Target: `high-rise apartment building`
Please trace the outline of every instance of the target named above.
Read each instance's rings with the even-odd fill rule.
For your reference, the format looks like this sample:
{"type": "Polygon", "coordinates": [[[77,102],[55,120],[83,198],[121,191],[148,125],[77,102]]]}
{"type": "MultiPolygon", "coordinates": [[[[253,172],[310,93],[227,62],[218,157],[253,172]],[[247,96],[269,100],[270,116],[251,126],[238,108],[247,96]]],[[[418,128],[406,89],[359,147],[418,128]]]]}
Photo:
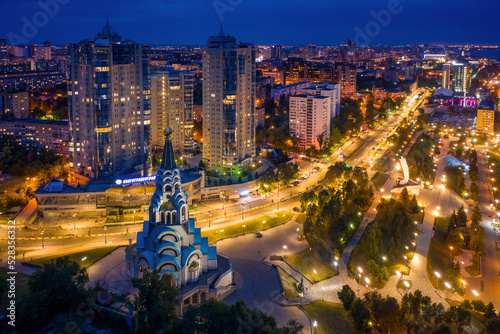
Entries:
{"type": "Polygon", "coordinates": [[[328,136],[330,132],[330,116],[331,112],[330,99],[328,96],[300,94],[302,95],[291,96],[289,104],[289,123],[290,133],[293,138],[299,138],[300,142],[299,146],[302,150],[313,146],[319,149],[321,144],[318,141],[318,136],[322,134],[328,136]]]}
{"type": "Polygon", "coordinates": [[[477,123],[476,128],[477,132],[489,134],[494,132],[495,105],[493,101],[484,100],[480,102],[477,112],[477,123]]]}
{"type": "Polygon", "coordinates": [[[466,93],[470,90],[471,78],[471,68],[470,64],[466,63],[458,63],[454,62],[451,67],[452,77],[452,88],[454,92],[461,93],[466,93]]]}
{"type": "Polygon", "coordinates": [[[79,43],[68,45],[68,64],[69,70],[68,97],[69,119],[71,140],[70,145],[70,165],[75,172],[92,178],[115,177],[122,175],[147,174],[150,168],[151,135],[150,130],[151,117],[150,98],[150,45],[139,44],[129,40],[123,40],[108,22],[95,36],[94,41],[84,40],[79,43]]]}
{"type": "Polygon", "coordinates": [[[203,159],[208,165],[210,169],[223,173],[237,173],[244,167],[249,166],[255,154],[255,110],[256,78],[255,49],[253,44],[247,43],[237,44],[234,36],[225,35],[221,31],[220,35],[209,37],[207,46],[203,51],[203,159]]]}
{"type": "Polygon", "coordinates": [[[282,58],[282,45],[278,44],[276,44],[271,46],[271,58],[274,59],[278,59],[282,58]]]}
{"type": "Polygon", "coordinates": [[[351,96],[357,94],[356,72],[357,70],[355,65],[349,64],[344,62],[342,63],[336,63],[336,80],[341,86],[342,94],[351,96]]]}
{"type": "Polygon", "coordinates": [[[443,69],[442,84],[442,88],[450,89],[451,87],[451,64],[447,63],[445,64],[443,64],[443,69]]]}
{"type": "Polygon", "coordinates": [[[330,120],[339,115],[340,111],[341,97],[341,89],[340,84],[334,83],[324,82],[326,83],[311,83],[309,88],[303,89],[302,93],[309,95],[318,95],[328,97],[330,100],[330,120]]]}
{"type": "Polygon", "coordinates": [[[170,127],[174,131],[171,139],[173,148],[175,152],[192,153],[194,148],[193,133],[193,104],[194,78],[195,74],[192,72],[176,71],[172,69],[165,69],[157,71],[151,75],[151,99],[152,121],[152,143],[154,147],[163,147],[165,143],[165,137],[163,132],[166,127],[170,127]]]}

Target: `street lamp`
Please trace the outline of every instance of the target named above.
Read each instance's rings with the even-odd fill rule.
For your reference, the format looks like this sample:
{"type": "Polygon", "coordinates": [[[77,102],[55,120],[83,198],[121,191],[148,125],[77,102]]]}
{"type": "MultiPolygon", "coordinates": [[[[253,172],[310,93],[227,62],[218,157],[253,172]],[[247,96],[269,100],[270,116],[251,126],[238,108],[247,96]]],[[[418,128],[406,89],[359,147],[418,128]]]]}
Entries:
{"type": "Polygon", "coordinates": [[[300,238],[300,228],[297,228],[298,237],[298,241],[300,238]]]}
{"type": "Polygon", "coordinates": [[[447,282],[444,283],[447,289],[450,289],[451,287],[451,285],[447,282]]]}
{"type": "Polygon", "coordinates": [[[44,233],[44,229],[41,230],[42,245],[42,250],[44,247],[44,236],[43,238],[44,233]]]}
{"type": "Polygon", "coordinates": [[[450,261],[452,257],[452,254],[453,246],[449,246],[450,252],[450,261]]]}
{"type": "Polygon", "coordinates": [[[86,256],[82,258],[83,266],[84,268],[85,266],[85,262],[87,258],[86,256]]]}
{"type": "Polygon", "coordinates": [[[105,244],[107,244],[107,231],[106,233],[107,229],[107,226],[104,226],[105,238],[105,244]]]}
{"type": "Polygon", "coordinates": [[[313,324],[314,332],[316,332],[317,322],[318,321],[314,321],[313,324]]]}
{"type": "Polygon", "coordinates": [[[284,257],[286,257],[286,253],[287,247],[286,245],[283,245],[284,253],[284,257]]]}
{"type": "Polygon", "coordinates": [[[474,296],[478,297],[479,295],[477,291],[476,290],[472,290],[472,292],[474,295],[474,296]]]}
{"type": "Polygon", "coordinates": [[[209,228],[211,228],[211,217],[212,215],[210,211],[208,211],[209,217],[209,228]]]}
{"type": "Polygon", "coordinates": [[[385,266],[386,256],[382,256],[383,264],[383,266],[385,266]]]}
{"type": "Polygon", "coordinates": [[[313,282],[315,282],[316,273],[317,273],[315,269],[313,269],[313,274],[314,272],[313,278],[313,282]]]}
{"type": "Polygon", "coordinates": [[[74,223],[74,229],[76,229],[76,221],[75,216],[76,218],[76,211],[73,215],[74,223]]]}
{"type": "Polygon", "coordinates": [[[244,204],[241,204],[242,219],[243,221],[244,217],[244,213],[243,208],[244,210],[244,204]]]}
{"type": "Polygon", "coordinates": [[[439,272],[436,271],[435,273],[437,280],[436,279],[437,288],[439,288],[439,282],[438,284],[439,280],[440,276],[441,276],[439,272]]]}

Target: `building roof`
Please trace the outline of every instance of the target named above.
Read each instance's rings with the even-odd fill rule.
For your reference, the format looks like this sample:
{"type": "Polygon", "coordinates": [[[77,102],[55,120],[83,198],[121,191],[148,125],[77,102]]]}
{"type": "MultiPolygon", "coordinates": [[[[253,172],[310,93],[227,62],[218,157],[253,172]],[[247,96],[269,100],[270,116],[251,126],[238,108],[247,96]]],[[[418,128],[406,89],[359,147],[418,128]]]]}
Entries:
{"type": "Polygon", "coordinates": [[[436,90],[435,90],[433,94],[433,96],[441,96],[439,95],[451,97],[453,96],[453,91],[450,89],[444,88],[440,88],[436,90]]]}
{"type": "Polygon", "coordinates": [[[166,138],[165,143],[162,160],[160,167],[160,169],[165,170],[169,170],[177,168],[177,166],[175,162],[175,157],[171,140],[171,137],[173,132],[171,128],[170,127],[166,127],[164,131],[164,134],[166,138]]]}
{"type": "Polygon", "coordinates": [[[488,100],[482,100],[479,104],[478,109],[495,110],[495,105],[494,101],[488,100]]]}

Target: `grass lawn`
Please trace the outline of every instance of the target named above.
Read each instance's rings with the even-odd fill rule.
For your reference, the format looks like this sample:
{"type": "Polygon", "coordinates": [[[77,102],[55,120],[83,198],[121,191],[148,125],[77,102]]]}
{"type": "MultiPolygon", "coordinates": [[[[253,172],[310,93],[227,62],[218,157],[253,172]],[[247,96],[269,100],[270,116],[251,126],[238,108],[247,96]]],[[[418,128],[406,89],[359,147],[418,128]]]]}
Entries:
{"type": "Polygon", "coordinates": [[[208,237],[209,244],[213,243],[221,239],[241,235],[246,233],[255,232],[279,225],[289,221],[292,217],[293,213],[286,211],[280,211],[276,213],[277,217],[272,218],[266,215],[253,220],[249,220],[215,229],[206,230],[202,232],[201,237],[208,237]]]}
{"type": "Polygon", "coordinates": [[[316,301],[306,305],[302,306],[303,310],[307,313],[313,322],[316,321],[318,325],[313,333],[318,334],[340,334],[359,333],[354,327],[350,316],[343,308],[342,304],[323,301],[316,301]]]}
{"type": "Polygon", "coordinates": [[[296,220],[297,223],[304,223],[306,221],[307,215],[305,213],[301,213],[301,215],[300,213],[296,220]]]}
{"type": "Polygon", "coordinates": [[[473,264],[464,268],[468,274],[474,277],[475,276],[477,276],[481,274],[480,271],[480,260],[479,256],[475,255],[473,255],[474,259],[473,260],[473,264]]]}
{"type": "MultiPolygon", "coordinates": [[[[16,278],[16,294],[15,298],[18,303],[28,291],[28,280],[30,276],[22,273],[17,273],[16,278]]],[[[4,293],[0,299],[0,308],[3,312],[7,308],[10,302],[10,299],[8,299],[8,294],[4,293]]],[[[0,266],[0,277],[6,277],[7,269],[0,266]]]]}
{"type": "Polygon", "coordinates": [[[385,174],[386,173],[377,172],[372,179],[372,181],[375,186],[377,190],[380,190],[383,186],[389,177],[389,175],[385,174]]]}
{"type": "Polygon", "coordinates": [[[107,255],[119,247],[118,245],[113,247],[100,247],[78,252],[69,253],[65,254],[61,254],[56,256],[45,257],[25,262],[27,264],[36,266],[43,267],[43,265],[48,264],[53,260],[60,257],[68,256],[70,260],[78,263],[82,266],[87,268],[107,255]],[[83,263],[81,259],[87,257],[86,261],[83,263]]]}
{"type": "Polygon", "coordinates": [[[305,251],[298,253],[286,256],[285,258],[288,263],[293,267],[303,273],[306,277],[312,281],[317,282],[322,281],[329,278],[337,275],[337,271],[335,269],[332,264],[323,261],[315,251],[309,250],[305,250],[305,251]],[[316,273],[313,273],[315,269],[316,273]]]}
{"type": "MultiPolygon", "coordinates": [[[[134,220],[134,216],[126,216],[123,218],[116,219],[116,215],[115,217],[111,217],[106,219],[105,224],[109,224],[127,222],[133,222],[134,220]]],[[[141,224],[144,220],[144,217],[140,216],[135,216],[135,222],[141,222],[141,224]]]]}
{"type": "Polygon", "coordinates": [[[294,284],[299,282],[294,278],[288,274],[279,267],[277,267],[280,278],[284,289],[284,293],[286,297],[290,300],[294,299],[299,297],[299,293],[296,289],[294,284]]]}

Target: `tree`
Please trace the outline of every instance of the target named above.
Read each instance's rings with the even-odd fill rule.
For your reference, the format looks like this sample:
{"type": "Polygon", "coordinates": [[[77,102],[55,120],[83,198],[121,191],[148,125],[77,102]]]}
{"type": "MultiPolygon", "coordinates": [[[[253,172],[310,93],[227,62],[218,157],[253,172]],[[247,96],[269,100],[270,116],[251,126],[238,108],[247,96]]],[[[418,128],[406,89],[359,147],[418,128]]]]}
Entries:
{"type": "Polygon", "coordinates": [[[468,218],[463,205],[462,205],[459,209],[457,213],[457,226],[459,227],[466,226],[468,218]]]}
{"type": "Polygon", "coordinates": [[[486,326],[488,334],[500,334],[500,315],[489,320],[488,321],[486,326]]]}
{"type": "Polygon", "coordinates": [[[349,311],[352,305],[352,304],[356,298],[356,296],[354,292],[349,285],[345,284],[347,285],[343,285],[341,290],[337,292],[339,300],[342,302],[343,306],[346,311],[349,311]]]}
{"type": "Polygon", "coordinates": [[[486,305],[486,307],[484,313],[484,317],[488,320],[489,320],[496,316],[496,313],[495,308],[491,301],[486,305]]]}
{"type": "Polygon", "coordinates": [[[477,202],[478,198],[479,189],[476,183],[475,182],[471,182],[470,188],[471,198],[475,201],[473,202],[477,202]]]}
{"type": "Polygon", "coordinates": [[[200,160],[199,165],[198,163],[198,167],[203,168],[207,167],[206,166],[206,164],[202,161],[204,160],[200,160]]]}
{"type": "Polygon", "coordinates": [[[485,312],[486,310],[486,306],[482,300],[474,299],[471,302],[471,304],[474,310],[480,312],[485,312]]]}
{"type": "Polygon", "coordinates": [[[138,289],[138,293],[130,303],[134,311],[137,311],[136,324],[136,329],[144,333],[166,333],[173,325],[176,318],[176,307],[179,303],[178,297],[178,290],[171,275],[161,274],[156,270],[144,270],[140,279],[133,279],[132,281],[134,288],[138,289]]]}
{"type": "Polygon", "coordinates": [[[400,201],[404,203],[403,204],[407,205],[409,201],[409,195],[408,191],[406,187],[404,187],[400,194],[400,201]]]}
{"type": "Polygon", "coordinates": [[[243,181],[241,177],[241,175],[238,179],[238,183],[242,183],[243,181]]]}
{"type": "Polygon", "coordinates": [[[418,212],[420,208],[418,202],[418,201],[415,194],[414,194],[411,201],[409,210],[414,214],[418,213],[418,212]]]}
{"type": "Polygon", "coordinates": [[[88,294],[84,287],[88,282],[88,276],[86,270],[82,268],[75,262],[70,261],[67,257],[57,258],[55,262],[44,265],[43,270],[38,270],[29,278],[28,285],[28,293],[20,303],[17,316],[17,330],[21,333],[32,333],[36,332],[52,320],[54,316],[60,313],[70,313],[76,311],[77,307],[82,307],[82,305],[87,305],[86,300],[88,294]]]}
{"type": "Polygon", "coordinates": [[[432,332],[432,334],[452,334],[452,332],[449,327],[443,324],[441,324],[437,329],[432,332]]]}
{"type": "Polygon", "coordinates": [[[470,229],[470,238],[469,247],[471,251],[475,252],[476,256],[477,255],[483,252],[485,248],[484,237],[485,239],[485,233],[483,228],[477,223],[472,223],[470,229]]]}
{"type": "Polygon", "coordinates": [[[352,304],[351,309],[351,315],[353,319],[355,328],[361,331],[367,330],[371,327],[370,324],[371,317],[370,312],[366,305],[365,301],[358,298],[356,298],[352,304]]]}
{"type": "Polygon", "coordinates": [[[479,223],[482,219],[482,218],[478,205],[476,204],[471,215],[471,221],[474,223],[479,223]]]}
{"type": "Polygon", "coordinates": [[[280,333],[285,334],[299,334],[303,333],[304,325],[296,320],[294,319],[290,319],[285,326],[280,329],[280,333]]]}
{"type": "Polygon", "coordinates": [[[446,240],[446,244],[455,248],[453,249],[460,249],[464,248],[464,239],[463,235],[460,231],[459,229],[453,229],[448,235],[447,239],[446,240]]]}
{"type": "Polygon", "coordinates": [[[478,174],[477,171],[471,170],[473,171],[469,171],[469,175],[472,182],[476,182],[478,178],[478,174]]]}

